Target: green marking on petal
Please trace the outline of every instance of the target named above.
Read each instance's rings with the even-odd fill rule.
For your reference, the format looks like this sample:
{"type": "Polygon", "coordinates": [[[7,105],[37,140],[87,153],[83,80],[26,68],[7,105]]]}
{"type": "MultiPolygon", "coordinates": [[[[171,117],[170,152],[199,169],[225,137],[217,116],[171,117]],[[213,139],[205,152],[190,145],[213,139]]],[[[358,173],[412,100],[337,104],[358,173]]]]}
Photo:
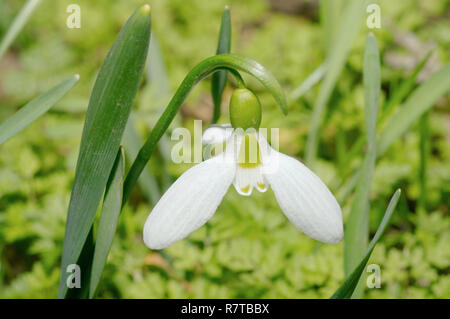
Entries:
{"type": "Polygon", "coordinates": [[[248,186],[241,188],[241,191],[244,193],[248,193],[250,189],[250,185],[246,185],[248,186]]]}
{"type": "Polygon", "coordinates": [[[242,168],[253,168],[259,166],[261,163],[259,145],[255,135],[246,135],[243,139],[241,145],[238,160],[238,165],[242,168]]]}
{"type": "Polygon", "coordinates": [[[266,185],[262,183],[257,183],[257,186],[261,189],[265,189],[266,187],[266,185]]]}

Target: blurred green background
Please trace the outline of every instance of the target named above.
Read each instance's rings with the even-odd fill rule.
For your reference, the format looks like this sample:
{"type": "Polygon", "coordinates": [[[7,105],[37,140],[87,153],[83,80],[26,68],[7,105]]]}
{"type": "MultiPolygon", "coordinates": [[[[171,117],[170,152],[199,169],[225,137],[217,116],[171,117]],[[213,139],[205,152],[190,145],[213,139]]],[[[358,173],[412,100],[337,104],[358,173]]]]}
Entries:
{"type": "MultiPolygon", "coordinates": [[[[0,122],[26,103],[70,75],[80,73],[81,81],[56,106],[20,134],[0,146],[0,298],[54,298],[57,294],[65,223],[84,117],[91,89],[101,63],[124,22],[143,1],[43,0],[8,52],[0,61],[0,122]],[[66,6],[75,2],[81,6],[81,29],[66,28],[66,6]]],[[[98,296],[104,298],[327,298],[343,283],[343,243],[332,245],[321,244],[300,233],[283,215],[271,191],[264,194],[254,192],[250,198],[241,197],[231,188],[212,220],[185,239],[161,252],[149,250],[142,241],[142,228],[152,205],[146,190],[137,187],[119,219],[118,230],[100,283],[98,296]]],[[[320,20],[318,1],[294,0],[269,1],[147,0],[152,8],[152,36],[156,36],[159,48],[153,47],[150,58],[159,53],[163,59],[146,73],[134,107],[134,117],[139,134],[145,138],[174,91],[189,70],[204,58],[215,54],[222,10],[227,3],[230,7],[232,20],[232,52],[249,56],[267,67],[281,82],[287,95],[325,60],[328,37],[320,20]]],[[[420,169],[420,130],[417,122],[386,153],[377,163],[370,196],[371,203],[370,220],[372,234],[376,230],[392,193],[398,188],[404,190],[391,225],[369,262],[381,266],[381,289],[365,289],[367,298],[450,298],[450,119],[449,94],[441,98],[421,122],[428,127],[425,190],[421,190],[420,169]]],[[[450,0],[380,0],[382,28],[373,30],[362,26],[330,100],[322,127],[316,172],[337,195],[348,176],[362,164],[363,151],[348,158],[347,152],[364,131],[364,99],[361,73],[365,38],[370,30],[375,33],[380,49],[382,68],[382,88],[380,108],[393,91],[432,48],[434,53],[417,79],[420,83],[450,60],[450,0]]],[[[304,155],[309,124],[318,86],[307,92],[302,98],[289,103],[290,115],[284,117],[269,94],[252,79],[247,78],[250,87],[260,96],[263,107],[263,127],[280,127],[280,151],[301,159],[304,155]]],[[[173,126],[193,127],[194,119],[204,119],[204,129],[213,114],[209,80],[202,82],[190,95],[173,126]]],[[[168,141],[152,159],[149,167],[161,193],[189,166],[167,162],[168,141]]],[[[0,37],[5,33],[24,1],[2,0],[0,4],[0,37]]],[[[221,122],[228,122],[227,103],[233,87],[232,82],[225,90],[221,122]]],[[[341,205],[346,220],[353,200],[350,195],[341,205]]]]}

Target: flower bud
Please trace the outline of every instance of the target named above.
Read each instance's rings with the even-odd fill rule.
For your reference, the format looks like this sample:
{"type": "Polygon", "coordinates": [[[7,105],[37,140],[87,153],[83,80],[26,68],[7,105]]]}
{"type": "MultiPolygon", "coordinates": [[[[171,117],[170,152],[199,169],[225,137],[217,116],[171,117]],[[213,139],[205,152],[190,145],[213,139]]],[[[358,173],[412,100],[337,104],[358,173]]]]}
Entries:
{"type": "Polygon", "coordinates": [[[261,105],[257,97],[254,93],[249,90],[245,88],[237,88],[233,93],[231,97],[230,104],[230,121],[234,129],[235,128],[241,128],[244,130],[251,128],[258,129],[260,125],[261,121],[261,105]]]}

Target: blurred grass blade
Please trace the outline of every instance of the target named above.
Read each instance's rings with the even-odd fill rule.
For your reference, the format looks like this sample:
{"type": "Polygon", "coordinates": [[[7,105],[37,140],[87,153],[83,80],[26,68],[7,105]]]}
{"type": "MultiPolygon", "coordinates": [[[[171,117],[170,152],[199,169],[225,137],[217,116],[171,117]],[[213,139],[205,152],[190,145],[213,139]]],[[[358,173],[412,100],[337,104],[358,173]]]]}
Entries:
{"type": "Polygon", "coordinates": [[[379,122],[382,124],[386,118],[390,116],[395,107],[403,101],[406,96],[410,93],[414,86],[416,82],[417,77],[424,67],[428,61],[433,51],[430,51],[420,63],[415,67],[413,71],[400,85],[394,92],[385,105],[382,112],[379,122]]]}
{"type": "Polygon", "coordinates": [[[157,100],[163,99],[171,95],[171,91],[170,86],[169,79],[166,66],[160,46],[157,38],[152,31],[149,48],[149,54],[147,60],[146,74],[147,76],[147,85],[151,84],[154,88],[155,96],[157,100]]]}
{"type": "Polygon", "coordinates": [[[362,23],[364,17],[367,0],[349,0],[346,5],[340,18],[341,21],[338,33],[333,42],[330,54],[327,58],[328,68],[320,88],[319,93],[314,106],[309,131],[307,142],[305,158],[306,163],[313,166],[316,155],[318,143],[319,130],[326,107],[332,92],[345,63],[346,59],[351,47],[352,43],[358,32],[362,23]]]}
{"type": "Polygon", "coordinates": [[[107,259],[116,230],[117,223],[121,208],[124,171],[125,156],[122,146],[119,150],[106,187],[104,200],[98,227],[94,255],[92,264],[92,268],[90,280],[89,297],[92,298],[95,293],[105,264],[107,259]]]}
{"type": "Polygon", "coordinates": [[[296,100],[303,96],[303,94],[309,90],[315,85],[322,79],[326,72],[327,66],[326,68],[326,63],[323,63],[316,69],[297,87],[291,92],[290,99],[292,100],[296,100]]]}
{"type": "MultiPolygon", "coordinates": [[[[399,106],[399,110],[390,119],[379,135],[377,146],[377,158],[380,158],[395,141],[408,130],[410,126],[434,105],[436,101],[450,90],[450,64],[447,64],[440,70],[435,73],[427,80],[418,87],[412,93],[403,104],[399,106]]],[[[339,202],[343,203],[356,184],[355,179],[357,179],[356,175],[359,174],[359,169],[349,178],[345,184],[341,186],[336,196],[339,202]]]]}
{"type": "Polygon", "coordinates": [[[274,76],[265,68],[257,62],[247,57],[234,54],[222,54],[210,57],[197,64],[186,76],[156,124],[147,140],[139,152],[129,171],[124,184],[123,205],[128,198],[141,173],[151,156],[158,142],[166,131],[189,93],[197,83],[209,75],[219,70],[226,69],[235,76],[238,81],[242,83],[242,79],[237,71],[242,71],[248,73],[258,79],[272,95],[284,114],[287,114],[287,102],[283,91],[280,85],[274,76]]]}
{"type": "MultiPolygon", "coordinates": [[[[426,55],[426,56],[415,68],[411,75],[406,78],[394,92],[381,110],[380,115],[378,122],[378,128],[382,127],[386,119],[391,116],[396,106],[398,106],[411,91],[415,85],[418,74],[420,73],[431,55],[432,51],[426,55]]],[[[361,153],[364,145],[364,137],[362,134],[353,145],[348,153],[346,157],[345,162],[347,162],[354,157],[361,153]]]]}
{"type": "Polygon", "coordinates": [[[386,228],[390,220],[398,201],[401,191],[399,188],[394,194],[391,199],[381,222],[374,237],[371,242],[364,256],[358,265],[354,270],[347,278],[341,287],[333,294],[332,299],[342,299],[351,297],[358,283],[368,261],[376,245],[385,231],[386,228]]]}
{"type": "Polygon", "coordinates": [[[10,138],[17,134],[37,119],[46,112],[66,94],[76,84],[79,79],[79,75],[74,75],[59,84],[50,90],[29,102],[13,115],[0,124],[0,145],[2,144],[10,138]]]}
{"type": "Polygon", "coordinates": [[[62,269],[58,296],[61,298],[65,296],[67,290],[66,279],[67,275],[66,268],[69,264],[73,264],[77,261],[87,236],[95,218],[96,212],[117,154],[124,130],[140,81],[143,71],[149,45],[150,29],[150,8],[147,4],[135,11],[120,32],[106,58],[100,70],[91,95],[82,136],[74,183],[70,201],[65,234],[62,261],[62,269]]]}
{"type": "MultiPolygon", "coordinates": [[[[133,114],[131,114],[127,123],[123,137],[123,143],[129,164],[133,162],[136,157],[143,142],[137,132],[134,125],[133,114]]],[[[155,178],[148,170],[149,169],[144,169],[141,175],[138,180],[138,183],[144,195],[148,200],[150,204],[155,205],[159,199],[161,195],[158,184],[155,178]]]]}
{"type": "MultiPolygon", "coordinates": [[[[212,122],[213,124],[217,123],[220,116],[221,111],[221,107],[222,95],[226,84],[227,78],[227,71],[218,71],[212,75],[211,88],[211,92],[214,106],[212,122]]],[[[231,43],[231,24],[230,11],[228,6],[226,6],[223,13],[221,25],[219,33],[219,39],[216,54],[230,53],[231,43]]]]}
{"type": "Polygon", "coordinates": [[[341,15],[344,2],[343,0],[322,0],[319,2],[320,10],[320,24],[322,25],[325,42],[325,51],[329,56],[334,40],[336,39],[339,28],[341,15]]]}
{"type": "Polygon", "coordinates": [[[427,111],[432,107],[437,100],[439,98],[450,90],[450,63],[435,73],[414,91],[394,115],[389,120],[380,135],[378,151],[380,157],[394,141],[398,138],[417,120],[427,111]]]}
{"type": "MultiPolygon", "coordinates": [[[[349,276],[363,256],[367,248],[369,232],[369,199],[370,189],[376,158],[376,127],[380,89],[381,85],[380,67],[379,52],[376,39],[372,33],[367,37],[364,55],[363,74],[365,109],[365,114],[367,145],[367,151],[362,166],[362,171],[359,177],[356,193],[347,222],[344,243],[344,269],[346,276],[349,276]]],[[[362,296],[362,286],[355,291],[357,299],[362,296]]]]}
{"type": "Polygon", "coordinates": [[[2,39],[0,43],[0,60],[8,49],[11,44],[17,36],[31,16],[34,11],[37,7],[41,0],[28,0],[24,5],[14,20],[11,25],[2,39]]]}

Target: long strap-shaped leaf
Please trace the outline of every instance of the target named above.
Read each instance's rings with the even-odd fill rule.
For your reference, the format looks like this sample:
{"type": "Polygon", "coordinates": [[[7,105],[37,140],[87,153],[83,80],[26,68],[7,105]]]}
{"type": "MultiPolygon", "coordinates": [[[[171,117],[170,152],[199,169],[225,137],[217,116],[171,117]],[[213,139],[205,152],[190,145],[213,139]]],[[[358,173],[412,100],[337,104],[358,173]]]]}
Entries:
{"type": "Polygon", "coordinates": [[[305,160],[308,164],[312,165],[315,159],[317,150],[319,130],[326,107],[333,90],[343,67],[346,59],[351,47],[353,40],[357,34],[362,22],[365,12],[367,0],[349,0],[346,5],[341,16],[339,29],[337,37],[333,40],[330,52],[330,56],[327,59],[328,68],[324,79],[321,85],[317,99],[314,106],[307,142],[305,160]]]}
{"type": "MultiPolygon", "coordinates": [[[[362,166],[362,173],[360,174],[355,197],[346,225],[344,252],[344,266],[345,274],[348,276],[363,256],[368,244],[369,228],[369,199],[370,189],[376,158],[376,124],[377,120],[379,96],[381,83],[379,52],[375,36],[370,33],[366,41],[364,59],[363,74],[365,105],[365,111],[367,146],[367,151],[362,166]]],[[[355,297],[361,297],[362,289],[360,288],[355,291],[355,297]]]]}
{"type": "Polygon", "coordinates": [[[219,70],[226,69],[241,81],[239,74],[235,71],[242,71],[250,74],[260,81],[272,95],[284,114],[287,114],[287,104],[286,99],[280,85],[274,76],[265,68],[257,62],[247,57],[234,54],[220,54],[206,59],[201,62],[190,71],[181,84],[153,129],[149,137],[141,149],[126,178],[124,185],[123,204],[125,203],[129,196],[141,173],[152,154],[156,145],[169,126],[183,102],[193,87],[201,80],[213,73],[219,70]]]}
{"type": "Polygon", "coordinates": [[[118,153],[106,187],[105,195],[99,223],[97,230],[97,234],[90,281],[89,298],[93,297],[97,288],[111,245],[116,229],[117,223],[121,208],[124,171],[124,151],[121,147],[118,153]]]}
{"type": "Polygon", "coordinates": [[[84,243],[93,223],[98,205],[100,201],[117,154],[122,136],[138,87],[142,74],[148,50],[150,34],[150,8],[147,4],[135,11],[120,32],[105,60],[101,68],[93,89],[88,108],[81,143],[74,183],[68,213],[62,260],[62,269],[58,296],[61,298],[65,296],[67,289],[66,281],[67,275],[66,266],[76,263],[84,243]]]}
{"type": "MultiPolygon", "coordinates": [[[[212,75],[211,86],[211,91],[214,107],[212,122],[213,124],[217,123],[220,116],[221,108],[222,95],[226,84],[227,76],[227,71],[218,71],[212,75]]],[[[219,38],[217,50],[216,54],[230,53],[231,43],[231,22],[230,11],[228,6],[226,6],[222,16],[222,20],[219,34],[219,38]]]]}
{"type": "Polygon", "coordinates": [[[59,84],[50,90],[29,102],[13,115],[4,121],[0,126],[0,145],[21,131],[26,127],[37,119],[46,112],[66,94],[77,82],[79,78],[79,75],[74,75],[59,84]]]}
{"type": "Polygon", "coordinates": [[[369,246],[364,257],[358,265],[354,270],[347,278],[341,287],[333,294],[332,299],[337,299],[350,298],[354,291],[369,259],[373,250],[383,234],[388,224],[393,213],[401,193],[399,188],[394,194],[390,201],[383,218],[378,228],[376,233],[369,246]]]}
{"type": "MultiPolygon", "coordinates": [[[[427,80],[414,90],[404,103],[400,106],[398,111],[390,119],[379,135],[377,146],[377,158],[383,155],[388,148],[401,136],[408,130],[411,125],[433,106],[438,99],[450,90],[450,63],[435,73],[427,80]]],[[[356,185],[360,171],[358,170],[353,174],[341,188],[337,195],[339,202],[343,202],[356,185]]]]}
{"type": "Polygon", "coordinates": [[[28,0],[24,5],[19,13],[16,17],[11,25],[2,39],[0,43],[0,59],[7,50],[18,34],[22,29],[31,16],[34,11],[37,7],[41,0],[28,0]]]}

